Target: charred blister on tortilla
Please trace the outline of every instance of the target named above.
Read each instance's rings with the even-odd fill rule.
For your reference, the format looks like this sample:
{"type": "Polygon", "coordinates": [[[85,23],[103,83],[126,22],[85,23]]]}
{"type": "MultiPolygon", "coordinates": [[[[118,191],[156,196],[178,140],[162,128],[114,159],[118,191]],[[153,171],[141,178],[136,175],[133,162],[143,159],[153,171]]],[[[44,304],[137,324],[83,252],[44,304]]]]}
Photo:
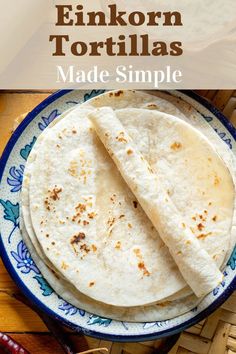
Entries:
{"type": "MultiPolygon", "coordinates": [[[[124,93],[124,91],[123,90],[119,90],[114,92],[113,91],[109,92],[109,97],[113,97],[111,96],[117,97],[121,97],[124,93]]],[[[99,100],[99,98],[95,98],[95,100],[99,100]]],[[[135,91],[131,91],[129,92],[133,92],[135,91]]]]}
{"type": "Polygon", "coordinates": [[[73,235],[70,241],[70,243],[76,255],[79,255],[79,251],[83,252],[82,253],[82,258],[92,250],[90,248],[84,241],[86,237],[84,232],[80,232],[77,234],[73,235]]]}
{"type": "MultiPolygon", "coordinates": [[[[218,221],[217,220],[217,215],[213,214],[207,210],[205,208],[202,213],[196,213],[196,214],[192,216],[192,219],[195,223],[195,225],[190,227],[191,230],[194,235],[199,239],[203,240],[207,237],[212,235],[214,234],[210,231],[207,231],[206,228],[206,223],[209,223],[209,219],[210,219],[214,222],[218,221]],[[201,232],[204,230],[205,230],[205,232],[201,232]],[[210,213],[211,215],[211,216],[209,215],[210,213]]],[[[210,206],[213,204],[210,202],[209,201],[208,206],[210,206]]]]}
{"type": "Polygon", "coordinates": [[[44,201],[45,208],[49,211],[53,209],[54,210],[52,203],[60,199],[60,193],[62,193],[62,187],[58,187],[56,184],[52,189],[48,189],[47,194],[44,201]]]}
{"type": "Polygon", "coordinates": [[[127,155],[129,155],[133,154],[133,150],[132,149],[128,149],[127,151],[127,155]]]}
{"type": "Polygon", "coordinates": [[[176,151],[182,148],[182,143],[180,142],[174,142],[170,147],[172,150],[176,151]]]}
{"type": "Polygon", "coordinates": [[[125,137],[125,134],[122,130],[121,133],[120,131],[116,137],[116,139],[117,141],[127,143],[128,141],[128,137],[125,137]]]}
{"type": "Polygon", "coordinates": [[[150,276],[151,274],[147,269],[144,262],[143,257],[141,253],[141,250],[138,248],[134,248],[133,251],[136,256],[138,260],[138,265],[137,263],[138,268],[143,274],[143,276],[150,276]]]}
{"type": "Polygon", "coordinates": [[[90,210],[93,206],[93,197],[89,196],[90,197],[83,197],[83,202],[78,203],[78,204],[75,208],[75,213],[72,217],[71,221],[73,222],[77,222],[78,224],[82,223],[85,226],[89,225],[92,218],[93,220],[97,214],[94,210],[90,210]],[[83,217],[83,221],[82,219],[83,217]]]}
{"type": "Polygon", "coordinates": [[[121,248],[121,241],[117,241],[115,246],[115,250],[116,249],[120,250],[121,248]]]}

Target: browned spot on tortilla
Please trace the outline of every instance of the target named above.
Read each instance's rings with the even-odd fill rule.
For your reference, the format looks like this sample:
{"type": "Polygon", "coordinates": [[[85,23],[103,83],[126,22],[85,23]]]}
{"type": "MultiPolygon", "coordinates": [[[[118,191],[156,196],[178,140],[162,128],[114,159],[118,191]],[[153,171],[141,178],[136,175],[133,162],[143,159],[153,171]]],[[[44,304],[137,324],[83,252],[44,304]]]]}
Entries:
{"type": "Polygon", "coordinates": [[[140,249],[136,248],[132,251],[136,254],[137,257],[142,257],[141,254],[141,253],[140,249]]]}
{"type": "Polygon", "coordinates": [[[110,198],[110,199],[113,203],[114,205],[115,202],[116,194],[113,194],[110,198]]]}
{"type": "Polygon", "coordinates": [[[85,253],[89,253],[90,252],[90,248],[85,244],[84,244],[80,246],[80,250],[84,251],[85,253]]]}
{"type": "Polygon", "coordinates": [[[120,249],[121,247],[121,242],[119,241],[118,240],[115,246],[116,249],[120,249]]]}
{"type": "Polygon", "coordinates": [[[108,226],[111,227],[114,225],[116,219],[114,218],[116,217],[109,217],[107,221],[108,226]]]}
{"type": "Polygon", "coordinates": [[[124,142],[127,143],[127,139],[123,136],[125,135],[124,132],[119,132],[118,136],[116,136],[116,140],[120,142],[124,142]]]}
{"type": "Polygon", "coordinates": [[[214,184],[215,186],[219,185],[220,181],[220,179],[216,174],[214,180],[214,184]]]}
{"type": "Polygon", "coordinates": [[[65,270],[69,267],[65,262],[62,262],[61,268],[65,270]]]}
{"type": "Polygon", "coordinates": [[[196,221],[196,217],[194,216],[193,215],[192,220],[196,221]]]}
{"type": "Polygon", "coordinates": [[[180,149],[182,146],[183,145],[179,142],[175,142],[170,146],[172,150],[176,150],[175,151],[180,149]]]}
{"type": "Polygon", "coordinates": [[[97,251],[97,248],[93,243],[92,246],[91,245],[93,252],[95,252],[97,251]]]}
{"type": "Polygon", "coordinates": [[[133,201],[134,208],[137,208],[138,204],[138,202],[137,201],[133,201]]]}
{"type": "Polygon", "coordinates": [[[123,215],[122,213],[119,217],[119,219],[121,219],[125,217],[124,213],[123,215]]]}
{"type": "Polygon", "coordinates": [[[186,227],[185,223],[182,223],[182,227],[185,228],[186,228],[186,227]]]}
{"type": "Polygon", "coordinates": [[[128,155],[130,155],[134,152],[133,151],[132,149],[128,149],[127,152],[128,155]]]}
{"type": "Polygon", "coordinates": [[[183,253],[180,251],[179,251],[175,254],[180,255],[183,253]]]}
{"type": "Polygon", "coordinates": [[[115,97],[118,97],[122,95],[124,93],[122,92],[124,91],[120,90],[114,93],[115,97]]]}
{"type": "Polygon", "coordinates": [[[147,105],[147,108],[152,109],[157,109],[158,107],[156,104],[152,103],[151,103],[147,105]]]}
{"type": "Polygon", "coordinates": [[[90,287],[94,286],[95,282],[94,281],[89,283],[89,287],[90,287]]]}
{"type": "Polygon", "coordinates": [[[90,212],[89,214],[88,212],[88,216],[91,220],[92,219],[96,216],[96,213],[94,212],[90,212]]]}
{"type": "Polygon", "coordinates": [[[211,206],[212,204],[212,202],[209,202],[208,205],[211,206]]]}
{"type": "Polygon", "coordinates": [[[204,226],[202,223],[199,223],[197,226],[198,230],[201,231],[203,230],[204,226]]]}
{"type": "Polygon", "coordinates": [[[215,222],[217,219],[217,215],[216,215],[211,219],[215,222]]]}
{"type": "Polygon", "coordinates": [[[206,221],[206,218],[202,215],[201,214],[197,216],[199,216],[199,217],[202,221],[206,221]]]}
{"type": "Polygon", "coordinates": [[[85,211],[86,211],[86,205],[81,203],[79,203],[75,208],[76,212],[78,209],[81,213],[85,211]]]}
{"type": "Polygon", "coordinates": [[[76,129],[73,129],[72,132],[74,134],[78,133],[77,132],[76,129]]]}
{"type": "Polygon", "coordinates": [[[45,208],[49,211],[52,209],[50,207],[50,203],[47,196],[44,201],[45,208]]]}
{"type": "Polygon", "coordinates": [[[186,245],[190,245],[191,243],[191,241],[189,240],[185,242],[186,245]]]}
{"type": "Polygon", "coordinates": [[[74,214],[71,220],[72,220],[74,223],[77,219],[79,224],[81,221],[81,219],[78,220],[78,218],[80,218],[82,213],[85,211],[86,211],[86,205],[82,203],[79,203],[75,208],[76,212],[75,216],[74,214]]]}
{"type": "Polygon", "coordinates": [[[85,234],[83,232],[79,232],[78,234],[72,236],[70,243],[73,245],[74,244],[78,244],[80,241],[85,239],[85,234]]]}
{"type": "Polygon", "coordinates": [[[90,223],[86,220],[83,220],[83,225],[85,226],[89,224],[90,223]]]}
{"type": "Polygon", "coordinates": [[[128,224],[128,227],[131,228],[132,228],[132,226],[129,222],[128,224]]]}
{"type": "Polygon", "coordinates": [[[141,271],[142,270],[144,276],[150,276],[150,273],[147,269],[143,261],[142,261],[138,263],[138,267],[141,271]]]}
{"type": "Polygon", "coordinates": [[[55,201],[60,199],[59,196],[59,195],[62,191],[62,188],[58,188],[56,185],[52,190],[48,190],[49,194],[49,196],[51,199],[55,201]]]}
{"type": "Polygon", "coordinates": [[[205,239],[207,236],[212,235],[212,232],[207,232],[209,233],[203,234],[203,233],[197,236],[198,239],[205,239]]]}

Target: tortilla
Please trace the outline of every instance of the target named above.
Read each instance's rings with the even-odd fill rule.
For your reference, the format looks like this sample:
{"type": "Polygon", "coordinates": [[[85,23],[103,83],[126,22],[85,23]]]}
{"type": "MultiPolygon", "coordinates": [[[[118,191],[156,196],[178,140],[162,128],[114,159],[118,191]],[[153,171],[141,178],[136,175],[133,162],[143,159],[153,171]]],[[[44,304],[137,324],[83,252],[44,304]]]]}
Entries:
{"type": "Polygon", "coordinates": [[[147,306],[129,307],[120,307],[108,305],[94,300],[81,293],[74,287],[52,268],[48,267],[45,263],[39,256],[30,240],[30,239],[25,228],[23,220],[21,220],[21,229],[23,237],[32,257],[37,265],[42,274],[58,295],[68,302],[77,307],[100,316],[122,321],[141,322],[148,322],[166,320],[180,315],[196,307],[200,300],[193,295],[188,295],[183,298],[172,301],[168,300],[155,304],[147,306]]]}
{"type": "MultiPolygon", "coordinates": [[[[32,257],[45,278],[56,292],[64,299],[72,304],[89,312],[98,314],[98,315],[124,321],[147,321],[164,320],[184,313],[197,305],[200,300],[192,295],[184,297],[175,301],[170,301],[171,297],[158,304],[142,307],[138,307],[126,308],[110,306],[93,300],[81,293],[72,285],[65,280],[57,269],[52,265],[44,254],[41,247],[36,238],[31,223],[28,203],[29,203],[28,197],[30,173],[30,168],[35,158],[35,153],[38,149],[40,152],[40,146],[47,135],[51,127],[55,125],[60,120],[66,116],[68,111],[53,122],[49,126],[38,139],[28,160],[25,170],[22,192],[22,212],[25,216],[20,221],[22,236],[30,252],[32,257]]],[[[178,294],[175,295],[179,298],[178,294]]]]}
{"type": "Polygon", "coordinates": [[[99,174],[102,170],[100,166],[104,166],[108,158],[103,150],[95,155],[94,135],[85,134],[90,127],[80,120],[87,118],[87,113],[80,110],[73,114],[70,123],[68,117],[51,129],[50,136],[44,144],[34,166],[35,172],[32,172],[30,190],[31,210],[31,217],[36,233],[44,252],[57,269],[83,293],[100,301],[118,306],[136,306],[158,301],[182,289],[186,284],[180,276],[177,267],[173,273],[173,262],[170,256],[168,261],[161,249],[160,258],[156,251],[162,244],[150,246],[150,242],[155,243],[154,237],[149,236],[144,240],[143,235],[151,235],[152,229],[152,224],[142,220],[146,215],[138,208],[137,213],[132,205],[135,200],[129,190],[112,165],[104,172],[100,178],[99,174]],[[85,160],[89,162],[94,170],[99,163],[98,174],[86,174],[86,185],[84,181],[84,168],[79,168],[83,176],[71,176],[70,172],[74,173],[72,165],[76,164],[76,154],[84,154],[88,151],[89,157],[83,159],[82,164],[86,164],[85,160]],[[144,292],[142,281],[151,288],[151,295],[144,293],[148,298],[147,302],[140,303],[137,297],[137,291],[127,289],[135,274],[137,282],[141,283],[139,291],[141,297],[144,292]],[[163,270],[174,277],[170,285],[177,284],[177,288],[168,292],[168,284],[163,290],[158,285],[159,293],[155,289],[156,285],[164,282],[165,274],[163,270]],[[58,157],[65,169],[58,176],[58,162],[53,160],[53,156],[48,154],[52,141],[55,148],[59,148],[58,157]],[[130,196],[128,202],[124,199],[124,195],[117,202],[111,201],[108,209],[107,204],[114,193],[109,192],[113,189],[118,195],[124,194],[130,196]],[[86,271],[86,277],[75,275],[76,268],[75,264],[82,269],[90,269],[91,273],[86,271]],[[119,279],[124,278],[122,282],[112,279],[116,283],[115,292],[110,282],[110,272],[114,278],[115,273],[119,274],[119,279]],[[79,210],[78,222],[75,207],[86,210],[85,214],[86,218],[82,218],[82,225],[77,225],[84,210],[79,210]],[[57,211],[55,212],[44,207],[48,197],[57,211]],[[126,239],[126,232],[133,232],[136,238],[136,247],[133,241],[126,239]],[[59,199],[54,201],[59,190],[66,184],[66,195],[61,190],[59,199]],[[161,279],[150,276],[150,269],[154,275],[158,266],[161,279]],[[65,255],[60,252],[63,242],[67,242],[67,250],[65,255]],[[100,266],[98,262],[99,258],[96,253],[89,249],[99,249],[102,261],[100,266]],[[70,201],[71,209],[67,215],[63,215],[67,203],[70,201]],[[89,235],[89,244],[81,240],[87,231],[89,235]],[[72,129],[78,130],[83,125],[83,130],[81,134],[73,134],[72,129]],[[121,287],[125,288],[122,300],[115,294],[122,291],[121,287]],[[68,241],[63,241],[65,233],[69,231],[71,236],[68,241]],[[95,176],[99,187],[99,194],[94,190],[95,176]],[[39,225],[50,217],[50,225],[39,225]],[[112,232],[111,242],[107,247],[106,240],[112,232]],[[72,259],[73,269],[69,269],[67,261],[72,259]],[[77,199],[76,190],[79,190],[82,195],[81,199],[77,199]],[[126,269],[127,260],[132,254],[131,263],[126,269]],[[62,139],[66,140],[61,148],[57,147],[62,139]],[[144,222],[147,227],[149,234],[144,232],[143,228],[144,222]],[[122,276],[120,262],[125,262],[122,276]],[[46,179],[52,169],[51,182],[46,179]],[[46,166],[46,175],[41,170],[41,166],[46,166]],[[115,205],[112,215],[108,214],[113,205],[115,205]],[[116,260],[112,255],[114,251],[118,252],[116,260]],[[74,238],[77,242],[78,235],[79,248],[74,243],[74,238]],[[114,219],[119,220],[117,225],[113,226],[114,219]],[[96,236],[103,233],[103,237],[98,240],[96,236]],[[125,249],[121,251],[120,243],[125,245],[125,249]],[[134,219],[139,212],[140,221],[134,219]],[[119,207],[119,203],[123,204],[123,209],[119,207]],[[70,216],[70,222],[64,219],[70,216]],[[107,208],[103,209],[104,200],[107,208]],[[100,212],[96,218],[97,208],[100,212]],[[93,198],[86,201],[82,198],[93,198]],[[106,182],[106,184],[104,189],[102,182],[106,182]],[[95,281],[97,288],[92,285],[95,281]],[[106,196],[106,189],[110,194],[106,196]],[[100,201],[97,196],[102,195],[100,201]],[[49,238],[53,231],[53,238],[49,238]],[[137,234],[140,238],[137,243],[137,234]],[[152,265],[153,259],[157,262],[152,265]],[[103,221],[107,222],[106,228],[103,221]],[[112,176],[110,169],[114,171],[112,176]],[[53,243],[59,243],[58,247],[53,243]],[[141,256],[137,253],[141,250],[141,256]],[[82,256],[80,251],[82,245],[82,256]],[[99,157],[104,160],[99,161],[99,157]],[[111,289],[111,294],[107,289],[111,289]],[[104,179],[105,174],[108,178],[104,179]],[[82,153],[79,148],[83,149],[82,153]]]}
{"type": "Polygon", "coordinates": [[[30,210],[32,222],[38,240],[48,258],[61,273],[82,292],[99,301],[118,306],[136,306],[152,303],[167,297],[184,287],[185,283],[177,269],[172,272],[173,262],[167,250],[159,238],[152,235],[156,232],[140,208],[136,208],[135,199],[123,181],[106,154],[102,144],[94,144],[94,133],[90,131],[89,121],[87,117],[87,111],[78,110],[52,128],[40,151],[33,165],[30,184],[30,210]],[[140,257],[153,269],[165,269],[170,275],[169,282],[164,285],[165,274],[159,271],[153,272],[153,276],[146,275],[139,267],[140,257]],[[56,161],[50,151],[52,145],[58,151],[56,161]],[[131,289],[130,284],[133,280],[137,281],[137,287],[131,289]],[[60,160],[60,171],[57,167],[60,160]],[[113,174],[110,179],[110,173],[113,169],[113,174]],[[45,165],[45,171],[41,170],[45,165]]]}
{"type": "MultiPolygon", "coordinates": [[[[176,99],[176,102],[171,103],[166,100],[173,97],[169,95],[166,95],[165,99],[149,95],[143,92],[133,91],[119,91],[115,92],[110,92],[90,100],[79,107],[90,108],[108,105],[114,108],[118,109],[126,107],[144,107],[150,109],[157,109],[178,116],[182,119],[187,120],[192,124],[191,118],[194,114],[188,110],[183,110],[181,105],[178,104],[180,100],[176,99]],[[186,114],[190,112],[189,116],[186,114]],[[175,107],[176,104],[178,108],[175,107]]],[[[146,158],[147,158],[149,150],[148,146],[152,141],[155,134],[150,126],[151,126],[150,122],[146,122],[142,117],[134,122],[129,115],[128,120],[125,111],[124,116],[119,118],[129,131],[129,134],[134,138],[141,137],[138,138],[139,148],[146,158]],[[132,128],[133,123],[137,125],[137,129],[132,128]]],[[[149,321],[173,317],[188,310],[187,305],[187,300],[184,298],[183,302],[187,307],[182,306],[179,300],[177,309],[173,304],[176,311],[174,313],[168,311],[172,307],[172,303],[164,304],[162,313],[158,312],[153,311],[153,317],[144,312],[142,307],[140,307],[140,313],[135,315],[131,315],[124,317],[124,320],[129,320],[134,321],[145,320],[149,321]],[[166,317],[163,313],[165,311],[166,317]]],[[[226,146],[207,123],[204,121],[206,129],[203,133],[207,136],[212,134],[212,141],[222,155],[223,159],[228,163],[228,167],[232,171],[234,167],[231,157],[232,155],[226,146]]],[[[68,301],[78,307],[77,299],[81,299],[79,291],[72,296],[67,297],[63,295],[69,292],[68,280],[66,282],[64,290],[57,291],[60,282],[57,277],[46,267],[46,274],[44,269],[43,273],[45,277],[57,292],[68,301]]],[[[90,305],[90,309],[81,303],[80,307],[94,313],[100,314],[101,302],[96,311],[96,302],[92,301],[90,305]]],[[[226,252],[218,253],[216,248],[212,253],[218,265],[222,267],[222,257],[226,258],[226,252]]],[[[181,175],[182,177],[182,183],[184,183],[186,187],[190,181],[186,181],[186,177],[183,173],[184,171],[179,168],[175,168],[176,175],[179,175],[179,181],[181,181],[181,175]]],[[[228,221],[226,218],[224,226],[221,222],[223,232],[222,245],[226,240],[225,234],[228,232],[228,221]]],[[[196,197],[192,206],[191,207],[191,211],[201,211],[199,201],[196,197]]],[[[123,313],[118,306],[117,314],[113,313],[110,316],[108,311],[105,316],[120,319],[119,314],[123,314],[123,313]]],[[[202,123],[202,117],[194,117],[193,121],[200,127],[202,123]]],[[[210,245],[210,238],[204,239],[205,247],[209,249],[215,245],[210,245]]],[[[185,190],[186,200],[188,200],[192,196],[189,190],[185,190]]],[[[32,255],[37,264],[37,255],[34,251],[32,255]]],[[[184,294],[183,290],[170,297],[179,296],[179,294],[184,294]]],[[[46,136],[50,126],[41,134],[46,136]]],[[[49,262],[49,260],[43,252],[44,261],[49,262]]],[[[32,157],[37,147],[37,142],[32,151],[32,157]]],[[[112,171],[115,166],[113,166],[105,171],[112,171]]],[[[192,302],[189,306],[195,307],[194,302],[192,302]]],[[[164,175],[165,166],[162,166],[164,175]]],[[[187,288],[187,293],[190,293],[190,289],[187,288]]],[[[58,269],[54,268],[54,272],[56,270],[58,275],[58,269]]],[[[41,148],[39,148],[38,153],[41,153],[41,148]]],[[[171,171],[167,170],[166,175],[171,171]]],[[[145,310],[150,308],[145,306],[145,310]]],[[[27,161],[26,170],[27,170],[28,163],[27,161]]],[[[171,184],[171,180],[169,181],[165,180],[171,184]]],[[[79,108],[75,107],[76,111],[79,108]]],[[[154,154],[155,150],[151,152],[154,154]]],[[[225,250],[227,247],[225,243],[225,250]]],[[[232,248],[227,251],[230,252],[232,248]]]]}
{"type": "MultiPolygon", "coordinates": [[[[164,185],[158,177],[158,171],[155,173],[138,149],[134,142],[125,129],[117,117],[116,113],[110,107],[104,107],[92,112],[89,116],[95,128],[96,132],[112,158],[124,179],[136,197],[145,212],[159,233],[162,239],[168,247],[171,254],[183,276],[187,283],[198,297],[204,296],[216,287],[223,280],[223,275],[218,269],[214,261],[206,251],[199,243],[198,238],[204,238],[211,235],[211,233],[202,233],[196,237],[179,212],[170,195],[171,191],[165,189],[164,185]]],[[[182,129],[186,137],[186,141],[177,140],[175,135],[171,136],[173,143],[169,145],[169,150],[180,151],[183,149],[189,149],[189,143],[198,139],[202,142],[202,146],[206,147],[206,142],[203,136],[189,125],[172,116],[166,117],[163,112],[160,119],[168,119],[170,124],[176,131],[182,129]]],[[[223,165],[219,163],[218,155],[212,153],[212,149],[209,145],[208,149],[204,149],[201,153],[206,155],[209,162],[214,172],[213,176],[209,174],[208,179],[212,180],[211,182],[215,189],[222,180],[217,171],[220,166],[221,170],[223,165]]],[[[199,232],[205,228],[202,215],[202,221],[198,226],[199,232]]],[[[204,219],[208,213],[208,210],[204,209],[204,219]]],[[[184,161],[181,155],[181,162],[184,168],[184,161]]],[[[157,112],[153,113],[149,112],[149,115],[157,115],[157,112]]],[[[177,160],[179,158],[178,154],[175,154],[177,160]]],[[[134,116],[135,110],[130,113],[134,116]]],[[[141,110],[136,111],[139,115],[141,110]]],[[[215,215],[214,220],[219,216],[215,215]]],[[[141,114],[146,114],[143,110],[141,114]]]]}

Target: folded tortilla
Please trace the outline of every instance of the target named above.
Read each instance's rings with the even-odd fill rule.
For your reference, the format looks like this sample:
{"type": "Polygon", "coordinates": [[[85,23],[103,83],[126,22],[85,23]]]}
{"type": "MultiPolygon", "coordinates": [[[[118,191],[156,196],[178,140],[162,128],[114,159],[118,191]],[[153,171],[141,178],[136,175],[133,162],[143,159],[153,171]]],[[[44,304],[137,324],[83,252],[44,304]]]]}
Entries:
{"type": "MultiPolygon", "coordinates": [[[[136,197],[145,212],[159,233],[162,239],[167,246],[181,273],[187,283],[198,297],[204,296],[217,286],[222,281],[223,276],[213,260],[201,245],[188,226],[176,207],[168,193],[164,188],[162,183],[151,167],[139,151],[131,138],[117,117],[115,112],[110,107],[105,107],[92,112],[89,116],[99,137],[109,153],[127,184],[136,197]]],[[[175,150],[181,149],[181,143],[177,141],[173,143],[172,149],[175,150]]],[[[187,131],[192,128],[185,123],[187,131]]],[[[200,134],[197,130],[195,134],[200,134]]]]}

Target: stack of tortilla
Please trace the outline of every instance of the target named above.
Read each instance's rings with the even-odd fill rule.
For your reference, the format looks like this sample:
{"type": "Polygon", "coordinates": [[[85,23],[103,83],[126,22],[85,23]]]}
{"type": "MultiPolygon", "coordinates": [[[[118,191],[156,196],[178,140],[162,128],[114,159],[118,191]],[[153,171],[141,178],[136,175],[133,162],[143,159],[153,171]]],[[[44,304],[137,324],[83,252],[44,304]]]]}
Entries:
{"type": "Polygon", "coordinates": [[[61,115],[45,129],[38,139],[31,152],[26,165],[22,189],[21,222],[22,235],[36,264],[53,289],[67,301],[78,307],[101,316],[127,321],[154,321],[172,318],[188,311],[196,306],[206,294],[213,290],[223,279],[222,271],[235,245],[235,159],[228,147],[194,109],[186,103],[166,93],[148,93],[124,90],[108,92],[77,106],[61,115]]]}

